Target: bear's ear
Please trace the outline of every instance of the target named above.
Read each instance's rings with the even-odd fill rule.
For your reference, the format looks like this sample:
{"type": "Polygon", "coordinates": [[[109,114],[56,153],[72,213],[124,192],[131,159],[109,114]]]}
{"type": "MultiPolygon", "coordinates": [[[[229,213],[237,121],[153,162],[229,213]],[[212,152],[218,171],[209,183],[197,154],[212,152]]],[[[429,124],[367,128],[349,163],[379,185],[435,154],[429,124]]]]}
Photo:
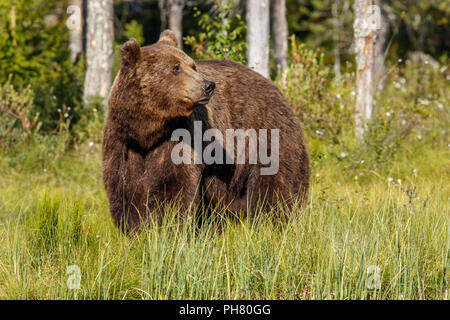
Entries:
{"type": "Polygon", "coordinates": [[[174,32],[170,30],[165,30],[160,36],[158,43],[160,43],[171,46],[176,47],[177,47],[177,40],[176,36],[174,32]]]}
{"type": "Polygon", "coordinates": [[[122,63],[125,65],[129,65],[133,66],[134,65],[140,60],[141,56],[141,49],[139,43],[133,38],[132,38],[120,47],[120,54],[122,58],[122,63]]]}

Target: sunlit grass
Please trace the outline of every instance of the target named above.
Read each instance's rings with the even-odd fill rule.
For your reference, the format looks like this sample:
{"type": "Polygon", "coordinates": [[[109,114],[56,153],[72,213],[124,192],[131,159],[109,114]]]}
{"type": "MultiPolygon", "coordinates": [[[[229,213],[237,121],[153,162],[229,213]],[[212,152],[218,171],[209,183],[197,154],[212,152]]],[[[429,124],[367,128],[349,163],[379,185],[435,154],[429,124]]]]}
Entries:
{"type": "Polygon", "coordinates": [[[45,169],[27,171],[19,166],[11,167],[1,160],[2,176],[0,183],[0,298],[7,299],[298,299],[442,299],[448,296],[449,237],[449,152],[444,148],[422,148],[419,156],[413,156],[418,149],[406,150],[393,161],[390,167],[378,172],[359,170],[354,177],[347,177],[337,161],[313,166],[311,193],[306,208],[293,212],[288,222],[282,223],[261,217],[255,220],[230,220],[222,216],[219,210],[200,227],[192,220],[181,224],[175,218],[177,209],[168,209],[167,216],[161,227],[150,227],[139,235],[125,236],[112,224],[101,178],[99,150],[94,147],[80,154],[72,152],[45,169]],[[76,264],[81,270],[80,290],[69,290],[67,268],[76,264]],[[379,289],[370,289],[370,275],[366,270],[371,266],[377,266],[381,272],[379,289]],[[407,194],[414,185],[416,195],[407,194]],[[403,185],[394,185],[399,178],[403,185]]]}

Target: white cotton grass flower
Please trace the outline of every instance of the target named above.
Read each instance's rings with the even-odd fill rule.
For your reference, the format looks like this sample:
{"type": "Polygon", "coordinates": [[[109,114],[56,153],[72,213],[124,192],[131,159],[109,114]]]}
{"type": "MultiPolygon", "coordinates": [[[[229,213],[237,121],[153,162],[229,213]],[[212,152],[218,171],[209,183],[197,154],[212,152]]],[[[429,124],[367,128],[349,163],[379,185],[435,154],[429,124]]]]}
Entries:
{"type": "Polygon", "coordinates": [[[317,132],[315,133],[321,136],[324,134],[324,131],[318,130],[314,131],[317,132]]]}
{"type": "Polygon", "coordinates": [[[389,117],[391,116],[391,113],[390,112],[386,112],[386,116],[389,117]]]}
{"type": "Polygon", "coordinates": [[[340,94],[336,94],[336,97],[339,99],[341,99],[341,95],[340,94]]]}
{"type": "Polygon", "coordinates": [[[422,140],[423,136],[422,138],[422,135],[418,135],[417,138],[418,140],[422,140]]]}
{"type": "Polygon", "coordinates": [[[361,164],[364,164],[365,162],[364,158],[363,160],[360,161],[361,164]]]}
{"type": "Polygon", "coordinates": [[[417,176],[417,169],[414,168],[413,170],[413,174],[416,178],[417,176]]]}
{"type": "Polygon", "coordinates": [[[355,91],[351,91],[351,95],[354,96],[356,96],[356,92],[355,91]]]}
{"type": "Polygon", "coordinates": [[[428,99],[423,99],[419,98],[418,101],[419,103],[426,106],[430,104],[428,103],[430,103],[428,99]]]}
{"type": "Polygon", "coordinates": [[[400,186],[402,185],[402,181],[399,177],[395,182],[394,179],[395,178],[389,177],[388,177],[388,183],[389,183],[395,186],[400,186]]]}
{"type": "Polygon", "coordinates": [[[345,152],[341,152],[340,156],[343,158],[347,157],[349,155],[345,152]]]}
{"type": "Polygon", "coordinates": [[[89,145],[89,147],[93,147],[94,146],[94,142],[90,142],[89,145]]]}

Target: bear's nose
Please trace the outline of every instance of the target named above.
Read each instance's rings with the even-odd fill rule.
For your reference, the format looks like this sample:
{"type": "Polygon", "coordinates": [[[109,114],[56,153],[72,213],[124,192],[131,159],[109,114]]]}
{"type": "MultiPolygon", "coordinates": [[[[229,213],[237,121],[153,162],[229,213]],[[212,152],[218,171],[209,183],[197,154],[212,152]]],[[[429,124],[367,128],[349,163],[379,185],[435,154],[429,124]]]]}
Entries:
{"type": "Polygon", "coordinates": [[[211,96],[213,93],[216,87],[216,85],[215,83],[210,81],[206,81],[203,85],[202,88],[204,92],[206,95],[211,96]]]}

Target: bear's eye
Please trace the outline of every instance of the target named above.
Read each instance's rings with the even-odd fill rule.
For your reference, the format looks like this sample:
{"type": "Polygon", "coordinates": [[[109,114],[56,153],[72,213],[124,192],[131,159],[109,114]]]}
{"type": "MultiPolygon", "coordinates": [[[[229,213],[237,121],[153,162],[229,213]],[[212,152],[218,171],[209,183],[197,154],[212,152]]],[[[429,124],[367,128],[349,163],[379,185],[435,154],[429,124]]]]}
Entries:
{"type": "Polygon", "coordinates": [[[175,65],[174,69],[173,67],[173,72],[175,75],[181,73],[182,71],[181,66],[179,65],[175,65]]]}
{"type": "Polygon", "coordinates": [[[197,66],[195,65],[193,65],[193,69],[196,73],[197,71],[197,66]]]}

